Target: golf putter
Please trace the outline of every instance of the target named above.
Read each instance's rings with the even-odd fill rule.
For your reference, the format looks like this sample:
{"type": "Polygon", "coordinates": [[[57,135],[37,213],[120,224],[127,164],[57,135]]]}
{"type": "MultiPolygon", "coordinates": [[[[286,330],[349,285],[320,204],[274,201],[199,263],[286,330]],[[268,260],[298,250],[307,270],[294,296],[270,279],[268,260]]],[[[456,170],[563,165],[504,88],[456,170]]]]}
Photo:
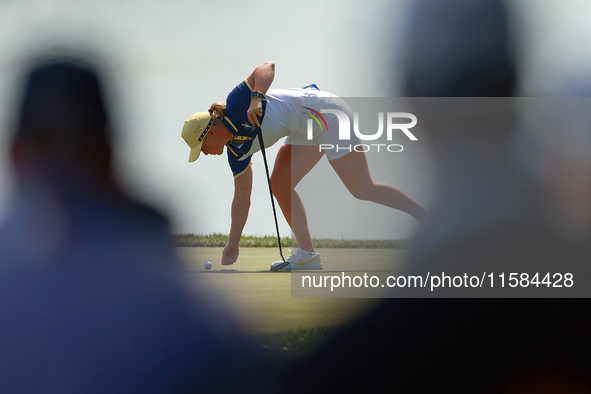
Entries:
{"type": "Polygon", "coordinates": [[[274,272],[279,270],[287,266],[290,262],[286,262],[282,252],[281,241],[279,230],[278,222],[276,212],[270,179],[269,171],[267,162],[265,150],[261,128],[259,126],[258,133],[259,141],[263,158],[265,168],[267,177],[272,207],[273,211],[276,229],[278,241],[280,255],[283,261],[283,263],[277,265],[269,270],[274,272]]]}

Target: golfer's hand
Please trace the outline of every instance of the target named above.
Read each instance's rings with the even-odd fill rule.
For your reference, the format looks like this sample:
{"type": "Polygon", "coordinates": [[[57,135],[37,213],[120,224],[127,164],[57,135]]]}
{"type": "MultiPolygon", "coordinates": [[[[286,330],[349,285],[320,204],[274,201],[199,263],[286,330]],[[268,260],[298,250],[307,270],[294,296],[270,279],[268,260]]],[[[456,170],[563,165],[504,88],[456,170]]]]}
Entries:
{"type": "Polygon", "coordinates": [[[223,251],[221,264],[224,265],[230,265],[234,264],[237,260],[239,253],[239,247],[234,245],[227,244],[224,249],[223,251]]]}
{"type": "Polygon", "coordinates": [[[250,123],[259,127],[260,127],[260,123],[258,117],[262,116],[263,114],[262,102],[262,98],[258,97],[251,99],[251,103],[249,108],[247,111],[247,115],[250,123]]]}

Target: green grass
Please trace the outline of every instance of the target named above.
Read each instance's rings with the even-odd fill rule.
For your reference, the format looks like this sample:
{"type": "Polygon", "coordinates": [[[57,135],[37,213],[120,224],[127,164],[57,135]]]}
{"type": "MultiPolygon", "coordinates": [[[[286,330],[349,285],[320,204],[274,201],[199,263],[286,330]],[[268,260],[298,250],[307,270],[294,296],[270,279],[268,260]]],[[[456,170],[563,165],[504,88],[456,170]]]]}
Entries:
{"type": "MultiPolygon", "coordinates": [[[[241,248],[237,264],[229,266],[219,265],[223,247],[177,247],[177,252],[186,272],[187,278],[212,299],[220,302],[220,308],[228,309],[246,328],[259,333],[273,333],[301,327],[306,328],[324,327],[340,325],[361,314],[375,303],[375,299],[367,298],[292,298],[292,275],[288,272],[269,272],[270,262],[280,258],[278,250],[274,248],[241,248]],[[206,271],[203,264],[207,261],[213,262],[213,269],[206,271]]],[[[346,249],[317,249],[324,257],[327,272],[338,270],[349,270],[363,260],[363,270],[374,271],[382,266],[381,261],[389,261],[395,266],[401,266],[404,262],[405,251],[393,249],[374,249],[369,255],[362,250],[346,249]]]]}
{"type": "MultiPolygon", "coordinates": [[[[407,239],[391,240],[339,240],[324,238],[313,238],[314,247],[321,248],[351,248],[364,249],[368,248],[391,249],[405,249],[409,247],[411,241],[407,239]]],[[[218,233],[208,234],[198,234],[186,233],[175,235],[177,246],[200,247],[224,247],[228,240],[228,235],[218,233]]],[[[240,247],[278,247],[277,237],[268,235],[260,237],[254,236],[242,236],[240,242],[240,247]]],[[[281,237],[281,243],[282,247],[298,246],[292,244],[292,239],[288,237],[281,237]]]]}
{"type": "MultiPolygon", "coordinates": [[[[308,356],[334,336],[341,327],[364,316],[376,306],[380,299],[370,298],[302,298],[292,297],[292,275],[288,272],[269,272],[269,263],[280,258],[278,248],[248,247],[241,248],[237,264],[229,266],[219,265],[225,240],[221,247],[177,247],[176,251],[184,269],[186,277],[207,300],[212,307],[227,311],[242,327],[255,346],[272,359],[281,362],[291,362],[308,356]],[[204,264],[207,260],[213,263],[212,270],[205,270],[204,264]]],[[[328,248],[317,250],[322,254],[326,273],[394,271],[404,268],[407,251],[403,249],[349,249],[328,248]]]]}
{"type": "MultiPolygon", "coordinates": [[[[177,246],[206,247],[224,247],[228,241],[229,235],[217,233],[209,234],[201,234],[186,233],[175,235],[177,246]]],[[[242,235],[239,246],[242,247],[278,247],[277,236],[265,236],[261,237],[247,236],[242,235]]],[[[287,237],[283,237],[281,240],[282,247],[287,247],[291,246],[291,238],[287,237]]]]}

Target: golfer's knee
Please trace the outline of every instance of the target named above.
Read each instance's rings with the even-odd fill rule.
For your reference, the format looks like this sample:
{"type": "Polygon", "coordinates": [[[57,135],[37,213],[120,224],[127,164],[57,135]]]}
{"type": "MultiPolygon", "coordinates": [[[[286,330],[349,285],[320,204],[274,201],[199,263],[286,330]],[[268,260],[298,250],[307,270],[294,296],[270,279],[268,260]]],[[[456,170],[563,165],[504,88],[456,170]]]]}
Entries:
{"type": "Polygon", "coordinates": [[[368,201],[372,200],[373,192],[373,185],[369,184],[363,185],[365,184],[355,184],[357,185],[352,185],[348,187],[348,189],[353,196],[357,199],[361,200],[368,201]]]}

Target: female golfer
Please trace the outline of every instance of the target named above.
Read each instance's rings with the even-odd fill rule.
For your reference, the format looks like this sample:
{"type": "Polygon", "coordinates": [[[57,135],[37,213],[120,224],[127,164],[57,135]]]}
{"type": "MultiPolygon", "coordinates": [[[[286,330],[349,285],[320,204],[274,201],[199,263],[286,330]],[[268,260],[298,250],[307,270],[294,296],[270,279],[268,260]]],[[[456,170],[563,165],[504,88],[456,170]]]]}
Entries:
{"type": "MultiPolygon", "coordinates": [[[[275,66],[273,62],[266,62],[257,68],[228,95],[226,104],[215,102],[207,112],[199,112],[190,117],[183,127],[182,136],[191,149],[189,162],[195,161],[200,153],[220,155],[226,145],[230,166],[234,175],[235,190],[231,210],[232,223],[228,242],[224,249],[221,264],[230,265],[236,262],[239,252],[239,242],[249,211],[252,182],[251,155],[261,149],[257,134],[261,127],[265,149],[283,137],[287,137],[278,152],[271,178],[272,191],[297,241],[300,249],[286,259],[289,263],[283,270],[321,270],[322,266],[320,256],[315,250],[308,227],[304,206],[295,189],[298,183],[318,162],[324,154],[348,190],[358,199],[371,201],[406,212],[419,221],[425,217],[427,211],[398,189],[390,185],[376,182],[371,178],[365,154],[354,150],[340,149],[320,150],[319,146],[338,146],[338,119],[333,113],[319,116],[322,109],[336,109],[352,115],[350,108],[335,95],[318,90],[314,85],[301,89],[269,89],[274,78],[275,66]],[[314,123],[312,135],[308,135],[308,119],[314,119],[320,120],[314,123]]],[[[360,141],[350,140],[347,144],[353,146],[360,141]]],[[[272,268],[283,261],[272,263],[272,268]]]]}

